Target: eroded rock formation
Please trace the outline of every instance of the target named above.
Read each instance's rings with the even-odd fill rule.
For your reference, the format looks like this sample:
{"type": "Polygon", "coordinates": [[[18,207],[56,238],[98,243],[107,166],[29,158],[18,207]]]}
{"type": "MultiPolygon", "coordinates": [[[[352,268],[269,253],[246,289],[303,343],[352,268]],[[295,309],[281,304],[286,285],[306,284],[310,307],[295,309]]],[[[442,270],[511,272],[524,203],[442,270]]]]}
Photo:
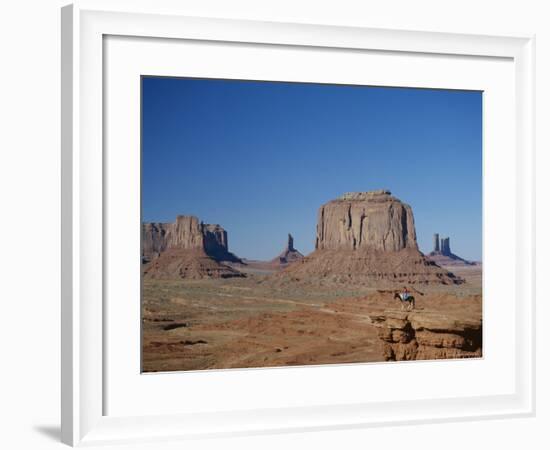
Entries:
{"type": "Polygon", "coordinates": [[[285,248],[282,253],[272,260],[271,259],[271,263],[278,265],[286,265],[300,260],[304,258],[304,255],[294,248],[294,240],[292,235],[288,234],[287,244],[285,248]]]}
{"type": "Polygon", "coordinates": [[[428,254],[429,259],[442,266],[468,266],[475,265],[476,263],[466,260],[453,253],[451,250],[449,237],[444,237],[440,238],[438,233],[434,233],[434,246],[433,251],[428,254]]]}
{"type": "Polygon", "coordinates": [[[222,262],[242,262],[239,258],[229,252],[227,233],[219,224],[205,224],[196,217],[179,215],[174,223],[143,223],[142,228],[142,261],[145,265],[143,269],[143,275],[147,278],[169,279],[174,278],[220,278],[245,276],[240,272],[222,262]]]}
{"type": "Polygon", "coordinates": [[[158,223],[142,223],[142,260],[145,262],[155,257],[158,257],[161,252],[165,251],[167,242],[166,235],[167,231],[172,224],[158,223]]]}
{"type": "Polygon", "coordinates": [[[179,215],[174,223],[144,223],[142,226],[142,257],[146,260],[150,260],[158,256],[163,252],[170,249],[189,250],[191,249],[204,251],[207,255],[218,261],[229,261],[236,262],[240,259],[228,251],[228,243],[227,232],[219,224],[205,224],[199,221],[198,217],[192,216],[179,215]]]}
{"type": "Polygon", "coordinates": [[[371,321],[378,329],[379,338],[384,341],[384,358],[389,361],[438,359],[461,358],[482,357],[482,323],[480,315],[467,316],[418,311],[409,312],[397,311],[387,311],[383,313],[370,316],[371,321]]]}
{"type": "Polygon", "coordinates": [[[441,253],[444,255],[448,256],[451,254],[450,245],[450,238],[448,237],[444,237],[446,238],[441,238],[441,253]]]}
{"type": "Polygon", "coordinates": [[[317,227],[316,250],[296,264],[285,269],[284,274],[290,276],[295,280],[311,280],[316,278],[324,282],[351,283],[378,285],[382,283],[395,284],[454,284],[463,283],[462,279],[443,269],[427,259],[418,249],[413,215],[411,207],[393,196],[385,189],[380,191],[348,193],[321,206],[319,210],[317,227]]]}
{"type": "Polygon", "coordinates": [[[439,252],[440,250],[440,243],[439,234],[437,233],[435,233],[433,237],[434,243],[434,252],[439,252]]]}
{"type": "Polygon", "coordinates": [[[348,193],[335,200],[329,202],[319,208],[317,230],[316,249],[339,250],[348,250],[365,249],[385,251],[397,251],[407,248],[417,249],[414,221],[411,207],[390,195],[390,191],[384,190],[366,192],[348,193]]]}

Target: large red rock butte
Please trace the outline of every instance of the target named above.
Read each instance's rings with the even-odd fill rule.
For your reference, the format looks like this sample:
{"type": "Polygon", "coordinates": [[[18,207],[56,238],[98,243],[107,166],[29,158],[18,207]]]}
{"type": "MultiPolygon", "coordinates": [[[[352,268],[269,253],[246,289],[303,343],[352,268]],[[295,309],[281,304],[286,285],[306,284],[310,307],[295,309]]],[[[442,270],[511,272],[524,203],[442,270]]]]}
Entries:
{"type": "Polygon", "coordinates": [[[222,262],[241,262],[238,258],[228,250],[227,232],[219,225],[201,223],[197,217],[179,215],[174,223],[142,223],[142,251],[143,273],[145,277],[166,279],[175,278],[190,278],[194,279],[207,278],[222,278],[240,276],[245,276],[222,262]]]}
{"type": "Polygon", "coordinates": [[[226,230],[218,224],[207,224],[200,222],[198,218],[194,216],[178,215],[174,223],[142,223],[142,257],[146,259],[152,259],[159,256],[163,252],[170,249],[189,250],[200,250],[205,252],[209,256],[219,261],[237,261],[240,259],[228,251],[228,239],[226,230]]]}
{"type": "Polygon", "coordinates": [[[427,259],[418,249],[412,208],[395,197],[387,190],[347,193],[321,206],[318,213],[317,231],[315,251],[296,264],[289,266],[282,274],[296,280],[311,280],[315,279],[343,283],[354,283],[378,285],[382,283],[395,284],[458,284],[464,281],[427,259]]]}

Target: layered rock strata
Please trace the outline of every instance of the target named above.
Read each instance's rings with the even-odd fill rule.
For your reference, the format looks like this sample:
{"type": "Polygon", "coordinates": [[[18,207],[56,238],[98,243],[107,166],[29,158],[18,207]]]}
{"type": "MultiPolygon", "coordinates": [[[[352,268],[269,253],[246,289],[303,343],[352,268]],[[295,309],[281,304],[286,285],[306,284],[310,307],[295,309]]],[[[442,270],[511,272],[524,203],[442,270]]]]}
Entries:
{"type": "Polygon", "coordinates": [[[207,224],[200,222],[198,217],[179,215],[174,223],[144,223],[142,226],[142,258],[149,260],[159,256],[163,252],[170,249],[202,250],[209,256],[219,261],[227,261],[236,262],[241,261],[236,256],[229,252],[227,232],[219,224],[207,224]]]}
{"type": "Polygon", "coordinates": [[[393,196],[386,189],[377,191],[348,193],[321,206],[319,210],[315,251],[297,263],[285,269],[284,274],[290,276],[295,280],[312,280],[316,278],[323,281],[341,283],[355,283],[371,285],[390,284],[458,284],[464,281],[426,258],[418,249],[412,208],[393,196]]]}
{"type": "Polygon", "coordinates": [[[197,217],[179,215],[174,223],[143,223],[142,228],[142,248],[143,276],[147,278],[158,279],[191,278],[189,279],[240,277],[245,275],[223,262],[240,262],[242,261],[229,251],[227,233],[220,225],[201,223],[197,217]]]}
{"type": "Polygon", "coordinates": [[[318,213],[316,249],[321,250],[366,250],[397,251],[407,248],[418,249],[416,238],[413,214],[411,207],[392,196],[390,191],[384,190],[366,192],[348,193],[321,206],[318,213]]]}
{"type": "Polygon", "coordinates": [[[408,312],[398,311],[387,311],[383,313],[370,316],[371,323],[378,328],[378,336],[384,343],[384,358],[388,361],[419,360],[482,357],[482,319],[477,317],[464,317],[419,311],[408,312]]]}
{"type": "Polygon", "coordinates": [[[203,251],[198,249],[168,249],[159,256],[143,266],[142,272],[144,277],[148,279],[191,279],[245,277],[245,275],[237,270],[225,264],[220,263],[209,256],[203,251]]]}

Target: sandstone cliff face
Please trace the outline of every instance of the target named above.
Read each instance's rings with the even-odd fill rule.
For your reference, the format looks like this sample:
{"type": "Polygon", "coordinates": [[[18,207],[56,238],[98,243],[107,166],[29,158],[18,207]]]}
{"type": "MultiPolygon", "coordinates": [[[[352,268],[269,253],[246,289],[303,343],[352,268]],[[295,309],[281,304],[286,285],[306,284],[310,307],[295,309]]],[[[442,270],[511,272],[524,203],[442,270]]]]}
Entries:
{"type": "Polygon", "coordinates": [[[397,251],[407,248],[417,249],[414,221],[412,210],[409,206],[392,196],[390,192],[385,190],[371,192],[349,193],[327,203],[319,208],[317,230],[316,249],[345,250],[368,249],[386,251],[397,251]]]}
{"type": "Polygon", "coordinates": [[[199,222],[198,218],[194,216],[177,216],[175,223],[171,224],[166,235],[166,248],[189,249],[204,249],[204,243],[203,224],[199,222]]]}
{"type": "Polygon", "coordinates": [[[220,225],[214,224],[205,224],[199,221],[198,217],[179,215],[174,223],[144,223],[142,226],[142,257],[147,260],[157,257],[163,252],[170,249],[189,250],[202,250],[209,256],[220,261],[239,261],[239,259],[229,252],[227,233],[220,225]]]}
{"type": "Polygon", "coordinates": [[[218,260],[228,260],[233,261],[238,259],[228,251],[228,239],[226,230],[217,224],[205,224],[202,229],[203,237],[203,246],[206,253],[214,258],[218,260]]]}
{"type": "Polygon", "coordinates": [[[161,252],[166,250],[166,234],[171,224],[159,223],[144,223],[142,226],[142,257],[149,258],[158,256],[161,252]]]}
{"type": "Polygon", "coordinates": [[[385,359],[389,361],[463,358],[482,357],[482,322],[479,314],[469,317],[462,314],[454,315],[419,311],[414,312],[388,311],[382,314],[370,316],[371,321],[378,329],[378,336],[385,342],[384,353],[385,359]]]}

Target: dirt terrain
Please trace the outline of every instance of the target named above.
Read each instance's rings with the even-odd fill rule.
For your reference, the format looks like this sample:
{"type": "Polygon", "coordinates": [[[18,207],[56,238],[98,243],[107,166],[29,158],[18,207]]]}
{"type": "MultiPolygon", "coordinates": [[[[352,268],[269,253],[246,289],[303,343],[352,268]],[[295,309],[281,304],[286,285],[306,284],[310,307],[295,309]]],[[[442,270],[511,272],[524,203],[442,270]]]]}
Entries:
{"type": "MultiPolygon", "coordinates": [[[[379,325],[372,320],[400,310],[400,303],[393,299],[392,291],[363,287],[348,287],[344,284],[329,288],[301,283],[273,283],[270,275],[250,271],[246,278],[179,280],[144,279],[142,298],[143,354],[143,372],[168,371],[349,363],[387,361],[387,342],[380,338],[379,325]]],[[[481,265],[453,269],[455,274],[467,280],[464,284],[417,287],[424,295],[415,292],[417,315],[436,315],[456,325],[475,319],[481,322],[481,265]]],[[[444,340],[433,344],[438,347],[447,345],[444,340]]]]}

